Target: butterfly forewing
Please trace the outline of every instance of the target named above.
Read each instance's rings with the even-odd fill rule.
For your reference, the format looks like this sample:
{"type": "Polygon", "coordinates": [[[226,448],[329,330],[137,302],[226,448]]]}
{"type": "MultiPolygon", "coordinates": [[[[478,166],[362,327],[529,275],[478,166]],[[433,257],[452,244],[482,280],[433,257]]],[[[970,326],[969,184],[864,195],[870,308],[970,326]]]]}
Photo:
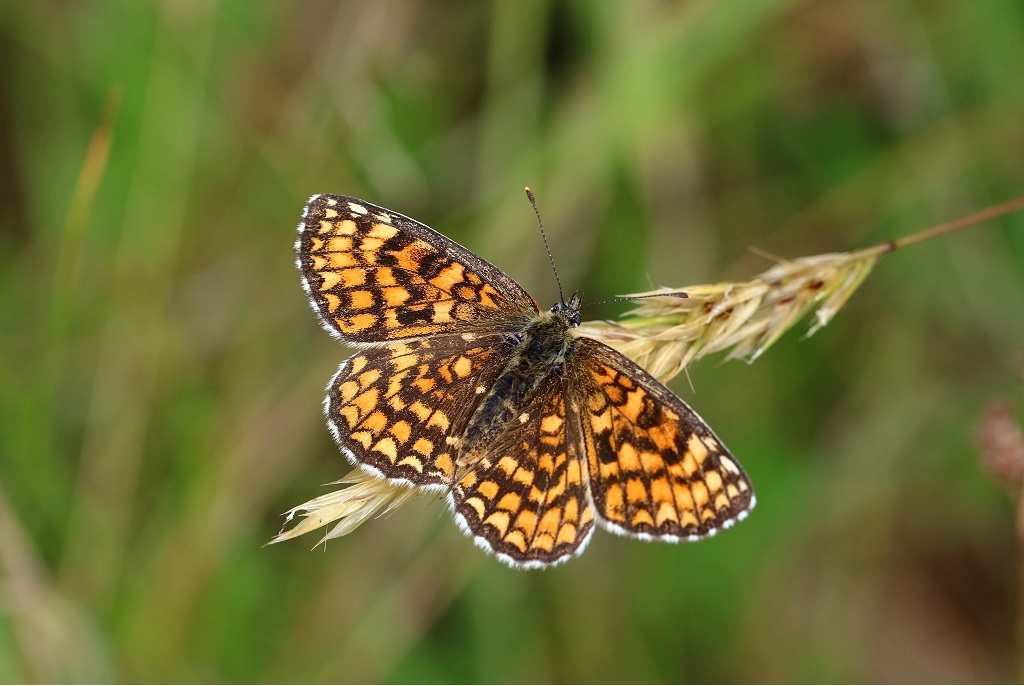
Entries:
{"type": "Polygon", "coordinates": [[[307,205],[296,245],[297,260],[305,288],[326,328],[346,342],[365,343],[452,333],[467,333],[508,328],[509,322],[528,320],[538,312],[536,303],[514,280],[483,259],[417,221],[361,200],[339,195],[323,194],[312,197],[307,205]]]}
{"type": "Polygon", "coordinates": [[[579,402],[584,446],[588,463],[592,495],[599,521],[614,532],[651,538],[672,540],[705,538],[743,518],[754,503],[753,492],[745,472],[704,422],[686,403],[632,361],[602,343],[582,337],[578,339],[572,381],[578,385],[572,395],[579,402]]]}

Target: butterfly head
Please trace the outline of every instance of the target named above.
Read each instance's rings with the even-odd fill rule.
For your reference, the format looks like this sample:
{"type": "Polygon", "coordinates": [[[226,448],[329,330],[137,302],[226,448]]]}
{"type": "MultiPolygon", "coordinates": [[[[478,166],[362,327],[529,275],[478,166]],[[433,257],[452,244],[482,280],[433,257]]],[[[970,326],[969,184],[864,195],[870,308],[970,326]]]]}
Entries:
{"type": "Polygon", "coordinates": [[[567,320],[571,327],[577,327],[580,323],[581,298],[576,291],[570,298],[568,302],[561,300],[551,308],[551,312],[560,314],[567,320]]]}

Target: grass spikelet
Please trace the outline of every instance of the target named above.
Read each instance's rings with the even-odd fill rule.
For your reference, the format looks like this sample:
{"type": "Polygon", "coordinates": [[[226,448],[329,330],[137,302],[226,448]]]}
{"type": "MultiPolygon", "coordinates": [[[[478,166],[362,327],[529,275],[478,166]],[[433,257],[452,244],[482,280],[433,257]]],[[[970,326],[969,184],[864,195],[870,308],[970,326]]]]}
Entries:
{"type": "Polygon", "coordinates": [[[693,361],[711,353],[730,350],[727,359],[743,358],[752,363],[794,325],[813,311],[814,320],[808,331],[808,337],[830,322],[867,277],[880,259],[890,252],[1024,207],[1023,197],[905,237],[853,252],[825,254],[781,261],[752,280],[656,290],[624,296],[644,298],[639,305],[616,322],[598,321],[585,322],[579,329],[579,333],[602,341],[628,356],[662,381],[670,380],[693,361]]]}
{"type": "Polygon", "coordinates": [[[891,248],[881,246],[856,252],[828,254],[782,261],[750,281],[700,285],[676,289],[665,289],[633,294],[644,298],[641,304],[617,322],[601,321],[585,322],[579,332],[607,343],[632,359],[663,381],[671,379],[693,361],[705,355],[731,349],[726,359],[743,358],[754,361],[785,332],[813,310],[815,317],[808,336],[828,323],[870,273],[877,261],[891,248]]]}
{"type": "Polygon", "coordinates": [[[349,484],[344,488],[327,493],[290,509],[286,513],[285,528],[297,513],[303,518],[289,530],[283,530],[267,543],[274,544],[297,537],[333,522],[337,522],[315,545],[346,535],[375,515],[381,516],[402,505],[427,493],[416,488],[394,484],[355,468],[340,480],[328,485],[349,484]]]}

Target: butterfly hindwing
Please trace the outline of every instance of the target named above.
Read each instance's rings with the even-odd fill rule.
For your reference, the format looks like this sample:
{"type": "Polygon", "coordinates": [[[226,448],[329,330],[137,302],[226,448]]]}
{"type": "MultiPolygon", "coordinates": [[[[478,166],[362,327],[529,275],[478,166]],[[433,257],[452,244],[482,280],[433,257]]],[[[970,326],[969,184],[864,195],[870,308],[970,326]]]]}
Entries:
{"type": "Polygon", "coordinates": [[[561,562],[582,551],[593,532],[594,510],[589,496],[586,469],[577,430],[569,416],[564,384],[553,381],[547,389],[533,398],[521,411],[522,422],[495,440],[465,474],[458,478],[450,500],[458,522],[482,546],[509,564],[524,567],[540,567],[561,562]]]}
{"type": "Polygon", "coordinates": [[[486,336],[471,347],[459,336],[445,336],[415,341],[399,341],[366,349],[354,355],[342,365],[329,385],[325,406],[329,426],[340,447],[353,461],[378,473],[388,479],[424,487],[446,488],[452,483],[458,451],[457,440],[481,398],[481,389],[488,387],[507,359],[506,347],[498,336],[486,336]]]}

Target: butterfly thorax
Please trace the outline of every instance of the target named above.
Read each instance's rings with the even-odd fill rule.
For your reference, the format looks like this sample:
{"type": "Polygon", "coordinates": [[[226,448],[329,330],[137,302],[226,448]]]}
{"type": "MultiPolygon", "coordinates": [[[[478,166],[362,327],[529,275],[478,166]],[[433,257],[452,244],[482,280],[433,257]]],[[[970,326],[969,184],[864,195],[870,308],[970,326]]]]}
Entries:
{"type": "Polygon", "coordinates": [[[461,441],[459,463],[463,465],[473,464],[496,441],[530,420],[531,411],[537,411],[536,398],[552,384],[564,384],[567,363],[577,342],[571,329],[579,324],[578,298],[574,295],[570,302],[556,304],[550,311],[539,314],[520,331],[508,333],[508,343],[512,348],[508,361],[484,396],[474,412],[461,441]]]}

